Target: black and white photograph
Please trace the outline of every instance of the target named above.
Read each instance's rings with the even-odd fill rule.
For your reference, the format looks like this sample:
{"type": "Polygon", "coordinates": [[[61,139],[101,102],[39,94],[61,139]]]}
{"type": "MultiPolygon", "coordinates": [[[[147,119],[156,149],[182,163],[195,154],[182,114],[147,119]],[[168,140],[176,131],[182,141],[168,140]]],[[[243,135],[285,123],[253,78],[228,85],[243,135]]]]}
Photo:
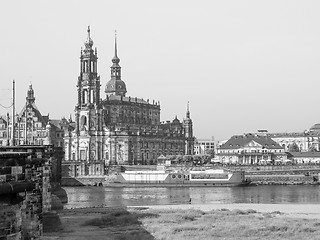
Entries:
{"type": "Polygon", "coordinates": [[[0,69],[1,73],[0,98],[0,239],[7,240],[87,240],[212,240],[283,240],[320,239],[320,6],[320,0],[202,0],[150,1],[144,0],[98,1],[70,0],[64,1],[14,0],[2,2],[0,18],[0,69]]]}

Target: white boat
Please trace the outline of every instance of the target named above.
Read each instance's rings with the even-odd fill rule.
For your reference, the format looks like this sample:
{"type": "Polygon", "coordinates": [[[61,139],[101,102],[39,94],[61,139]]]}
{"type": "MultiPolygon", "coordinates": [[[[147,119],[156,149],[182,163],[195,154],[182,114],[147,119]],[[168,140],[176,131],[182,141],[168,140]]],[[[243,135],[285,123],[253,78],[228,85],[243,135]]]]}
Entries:
{"type": "Polygon", "coordinates": [[[210,187],[219,186],[233,186],[246,185],[250,183],[246,180],[244,171],[230,171],[222,169],[189,170],[185,171],[167,171],[163,168],[164,169],[150,170],[126,170],[118,174],[114,182],[107,184],[107,186],[116,187],[139,187],[143,186],[150,187],[150,186],[155,187],[187,187],[206,186],[210,187]]]}

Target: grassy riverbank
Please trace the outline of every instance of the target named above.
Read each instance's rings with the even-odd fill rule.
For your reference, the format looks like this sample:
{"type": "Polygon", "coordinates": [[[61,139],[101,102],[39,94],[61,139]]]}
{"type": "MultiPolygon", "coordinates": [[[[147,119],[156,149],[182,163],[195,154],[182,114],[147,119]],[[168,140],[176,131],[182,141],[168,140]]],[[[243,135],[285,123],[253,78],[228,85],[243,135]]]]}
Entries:
{"type": "Polygon", "coordinates": [[[45,233],[43,239],[162,239],[279,239],[319,239],[320,231],[320,214],[317,205],[288,205],[286,208],[276,204],[272,205],[239,205],[235,204],[231,205],[201,205],[195,206],[191,205],[161,206],[118,208],[94,208],[63,210],[58,212],[59,219],[53,216],[46,218],[44,222],[45,228],[45,233]],[[296,208],[300,208],[299,212],[296,208]],[[285,211],[278,211],[282,209],[285,211]]]}

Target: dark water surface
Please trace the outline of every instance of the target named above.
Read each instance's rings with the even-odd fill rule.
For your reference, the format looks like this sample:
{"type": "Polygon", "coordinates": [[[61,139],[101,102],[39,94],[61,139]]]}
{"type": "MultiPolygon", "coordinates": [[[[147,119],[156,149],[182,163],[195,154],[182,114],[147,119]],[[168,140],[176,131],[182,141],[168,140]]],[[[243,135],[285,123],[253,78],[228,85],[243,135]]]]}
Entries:
{"type": "Polygon", "coordinates": [[[192,204],[227,203],[286,203],[315,204],[320,203],[320,185],[295,185],[289,186],[279,185],[261,185],[259,186],[233,187],[212,187],[166,188],[114,188],[89,186],[81,187],[64,187],[68,195],[68,202],[64,208],[75,208],[99,206],[134,206],[151,205],[174,204],[184,204],[188,203],[190,198],[192,199],[192,204]]]}

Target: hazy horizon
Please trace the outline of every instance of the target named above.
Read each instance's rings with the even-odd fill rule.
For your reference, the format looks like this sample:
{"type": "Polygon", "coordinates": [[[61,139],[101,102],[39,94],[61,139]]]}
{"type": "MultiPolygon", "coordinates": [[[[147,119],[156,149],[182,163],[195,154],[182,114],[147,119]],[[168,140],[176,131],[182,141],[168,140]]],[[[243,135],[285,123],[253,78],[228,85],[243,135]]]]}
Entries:
{"type": "MultiPolygon", "coordinates": [[[[127,84],[127,96],[161,101],[161,121],[172,120],[177,116],[181,121],[185,116],[187,102],[189,101],[195,137],[202,139],[214,136],[216,140],[225,140],[234,135],[265,129],[271,132],[302,132],[320,121],[320,112],[317,108],[320,73],[318,69],[320,64],[320,17],[319,12],[320,2],[316,1],[279,0],[261,1],[168,1],[89,1],[12,1],[3,3],[3,11],[0,17],[2,55],[0,62],[2,73],[0,105],[10,106],[12,81],[16,81],[16,109],[19,114],[24,105],[29,83],[32,83],[38,108],[43,115],[50,114],[50,118],[56,119],[74,117],[74,110],[77,100],[77,79],[79,75],[79,64],[80,50],[87,36],[87,26],[91,27],[91,37],[98,52],[98,72],[101,78],[101,97],[105,98],[104,88],[110,77],[111,60],[114,55],[114,31],[117,30],[118,52],[122,69],[122,79],[127,84]]],[[[0,107],[0,116],[12,111],[0,107]]]]}

